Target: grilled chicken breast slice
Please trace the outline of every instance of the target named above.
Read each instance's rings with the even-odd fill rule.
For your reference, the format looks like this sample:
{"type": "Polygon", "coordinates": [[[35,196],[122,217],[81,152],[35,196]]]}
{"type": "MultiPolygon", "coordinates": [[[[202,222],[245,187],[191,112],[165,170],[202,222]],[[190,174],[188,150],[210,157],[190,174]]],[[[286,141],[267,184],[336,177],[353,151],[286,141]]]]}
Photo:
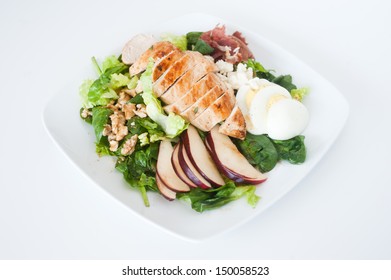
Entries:
{"type": "Polygon", "coordinates": [[[194,84],[187,93],[173,103],[164,107],[164,110],[168,113],[173,112],[178,114],[184,111],[192,105],[203,96],[211,89],[218,84],[219,81],[214,73],[208,73],[194,84]]]}
{"type": "Polygon", "coordinates": [[[152,81],[155,82],[169,67],[184,55],[184,52],[175,49],[157,61],[154,65],[152,75],[152,81]]]}
{"type": "Polygon", "coordinates": [[[219,97],[223,95],[225,91],[220,87],[220,86],[216,85],[206,93],[198,100],[191,106],[184,111],[180,113],[180,115],[193,124],[193,121],[199,116],[204,113],[204,111],[210,107],[219,97]]]}
{"type": "Polygon", "coordinates": [[[246,124],[245,119],[242,112],[239,107],[236,104],[235,106],[228,117],[219,128],[219,132],[226,135],[243,140],[245,138],[246,134],[246,124]]]}
{"type": "Polygon", "coordinates": [[[178,79],[164,94],[160,96],[161,100],[167,104],[171,104],[175,102],[187,93],[192,86],[200,79],[208,73],[213,72],[217,72],[218,70],[217,66],[213,63],[206,59],[200,59],[199,62],[195,66],[195,67],[189,70],[178,79]]]}
{"type": "Polygon", "coordinates": [[[176,50],[181,51],[171,43],[166,41],[161,41],[154,44],[141,55],[138,60],[133,63],[130,67],[129,70],[130,76],[136,75],[137,74],[145,70],[149,62],[150,58],[151,58],[155,61],[165,56],[171,52],[171,51],[176,50]]]}
{"type": "Polygon", "coordinates": [[[186,51],[183,56],[173,63],[161,76],[158,80],[154,82],[153,86],[153,90],[155,94],[159,97],[171,86],[176,82],[176,80],[189,70],[195,67],[196,64],[198,64],[201,54],[197,52],[190,51],[186,51]]]}
{"type": "Polygon", "coordinates": [[[157,42],[157,40],[153,35],[147,34],[137,34],[131,39],[126,43],[122,50],[122,62],[126,64],[130,65],[137,61],[142,54],[155,43],[157,42]]]}
{"type": "Polygon", "coordinates": [[[197,117],[190,122],[198,128],[204,131],[210,131],[215,125],[224,120],[228,118],[235,105],[235,99],[232,90],[228,89],[230,90],[225,91],[223,95],[222,95],[211,104],[208,108],[197,117]]]}

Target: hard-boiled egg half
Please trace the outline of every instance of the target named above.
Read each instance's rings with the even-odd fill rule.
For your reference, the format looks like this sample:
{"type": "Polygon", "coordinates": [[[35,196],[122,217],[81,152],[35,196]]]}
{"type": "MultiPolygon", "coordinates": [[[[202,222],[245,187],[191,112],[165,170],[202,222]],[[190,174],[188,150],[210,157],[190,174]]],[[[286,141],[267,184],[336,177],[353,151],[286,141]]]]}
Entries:
{"type": "Polygon", "coordinates": [[[247,131],[255,135],[268,134],[270,138],[277,140],[286,140],[301,134],[309,123],[309,114],[307,109],[302,103],[297,100],[292,98],[289,92],[284,88],[278,85],[263,79],[255,78],[250,80],[244,85],[240,87],[236,95],[237,103],[243,114],[246,120],[247,131]]]}

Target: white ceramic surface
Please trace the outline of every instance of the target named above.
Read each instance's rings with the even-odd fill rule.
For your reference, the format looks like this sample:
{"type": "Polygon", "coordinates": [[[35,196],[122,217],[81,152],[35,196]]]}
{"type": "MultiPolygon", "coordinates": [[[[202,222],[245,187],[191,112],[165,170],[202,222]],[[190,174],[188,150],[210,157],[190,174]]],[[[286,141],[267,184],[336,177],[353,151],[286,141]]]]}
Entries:
{"type": "MultiPolygon", "coordinates": [[[[341,93],[322,77],[298,59],[270,41],[255,33],[218,18],[203,14],[189,14],[161,24],[156,29],[140,30],[140,32],[150,32],[156,34],[167,32],[182,34],[192,31],[203,31],[211,29],[217,24],[225,24],[229,33],[237,30],[241,31],[246,38],[257,60],[261,62],[266,68],[275,70],[277,74],[292,74],[295,85],[310,87],[310,94],[304,101],[310,113],[310,123],[305,132],[307,151],[307,161],[301,165],[293,165],[286,163],[280,163],[275,169],[270,172],[268,180],[260,186],[256,193],[262,197],[255,209],[249,207],[243,199],[230,204],[220,209],[202,213],[198,213],[192,210],[189,205],[177,201],[169,202],[157,194],[149,193],[150,207],[145,207],[139,193],[127,186],[120,173],[116,172],[114,168],[114,159],[108,157],[100,158],[95,153],[94,137],[92,127],[82,121],[79,116],[80,102],[78,94],[78,87],[83,79],[90,78],[92,73],[89,61],[81,61],[79,66],[86,71],[80,71],[79,78],[71,80],[66,88],[61,89],[57,95],[47,104],[43,114],[43,118],[46,129],[58,146],[75,165],[78,169],[95,182],[98,188],[105,191],[133,213],[146,220],[178,236],[191,240],[201,240],[234,228],[248,221],[258,215],[277,201],[295,186],[302,178],[306,176],[332,145],[334,141],[342,129],[348,116],[349,106],[341,93]]],[[[109,42],[103,46],[97,46],[97,51],[93,55],[107,55],[118,53],[122,47],[121,42],[126,42],[127,38],[118,38],[118,42],[109,42]]],[[[129,33],[129,38],[134,35],[129,33]]]]}

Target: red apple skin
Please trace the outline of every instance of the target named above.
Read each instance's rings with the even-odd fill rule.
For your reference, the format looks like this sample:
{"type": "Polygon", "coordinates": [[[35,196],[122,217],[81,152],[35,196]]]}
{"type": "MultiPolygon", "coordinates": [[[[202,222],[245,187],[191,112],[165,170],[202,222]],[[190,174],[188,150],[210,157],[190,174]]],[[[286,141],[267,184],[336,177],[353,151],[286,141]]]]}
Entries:
{"type": "Polygon", "coordinates": [[[179,162],[182,169],[186,175],[194,184],[203,189],[209,189],[211,188],[210,184],[209,186],[203,182],[201,180],[198,176],[194,174],[193,170],[196,170],[194,166],[192,171],[188,164],[192,164],[191,163],[189,159],[188,163],[185,159],[185,155],[183,154],[187,152],[183,146],[183,143],[180,143],[179,152],[179,162]]]}
{"type": "MultiPolygon", "coordinates": [[[[209,160],[212,165],[209,171],[213,170],[218,173],[213,175],[217,180],[212,180],[213,174],[210,178],[206,173],[204,169],[200,166],[202,163],[197,164],[197,163],[193,155],[191,147],[191,141],[189,133],[190,126],[189,129],[185,131],[182,135],[181,139],[184,147],[186,150],[187,155],[193,165],[205,180],[206,180],[214,187],[219,187],[225,184],[224,181],[218,172],[219,170],[216,169],[216,163],[213,159],[208,156],[209,157],[204,160],[209,160]]],[[[198,133],[195,128],[191,128],[194,129],[196,134],[199,138],[198,133]]],[[[203,142],[203,147],[200,148],[205,149],[207,150],[204,143],[203,142]]],[[[199,140],[202,143],[201,137],[199,140]]],[[[204,152],[208,152],[206,151],[204,150],[204,152]]]]}
{"type": "Polygon", "coordinates": [[[239,174],[236,172],[228,168],[222,164],[217,155],[215,148],[214,142],[210,133],[208,133],[205,140],[207,145],[206,146],[217,166],[222,174],[223,174],[228,178],[237,183],[244,184],[250,184],[254,185],[259,184],[265,181],[268,178],[250,178],[241,174],[239,174]]]}
{"type": "Polygon", "coordinates": [[[170,189],[163,183],[157,173],[156,176],[156,180],[157,186],[159,190],[161,195],[166,199],[170,201],[172,201],[176,199],[176,192],[175,192],[170,189]]]}
{"type": "Polygon", "coordinates": [[[193,188],[197,188],[197,185],[196,185],[188,178],[183,170],[180,165],[179,160],[179,155],[180,143],[177,143],[175,147],[174,146],[174,151],[171,158],[171,162],[175,172],[180,179],[190,187],[193,188]]]}

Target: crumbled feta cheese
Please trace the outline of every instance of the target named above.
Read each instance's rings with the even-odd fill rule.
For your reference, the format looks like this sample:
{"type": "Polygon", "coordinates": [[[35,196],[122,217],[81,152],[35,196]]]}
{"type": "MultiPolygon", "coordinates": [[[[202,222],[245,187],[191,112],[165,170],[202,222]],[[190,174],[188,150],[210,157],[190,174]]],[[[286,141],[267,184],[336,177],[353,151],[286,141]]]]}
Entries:
{"type": "Polygon", "coordinates": [[[234,89],[238,89],[243,85],[253,78],[253,73],[252,68],[247,68],[245,64],[239,63],[235,72],[230,72],[227,74],[229,83],[232,87],[234,89]]]}
{"type": "Polygon", "coordinates": [[[222,60],[218,60],[216,63],[217,68],[218,66],[219,72],[224,74],[225,73],[232,72],[233,70],[233,64],[226,62],[222,60]]]}

